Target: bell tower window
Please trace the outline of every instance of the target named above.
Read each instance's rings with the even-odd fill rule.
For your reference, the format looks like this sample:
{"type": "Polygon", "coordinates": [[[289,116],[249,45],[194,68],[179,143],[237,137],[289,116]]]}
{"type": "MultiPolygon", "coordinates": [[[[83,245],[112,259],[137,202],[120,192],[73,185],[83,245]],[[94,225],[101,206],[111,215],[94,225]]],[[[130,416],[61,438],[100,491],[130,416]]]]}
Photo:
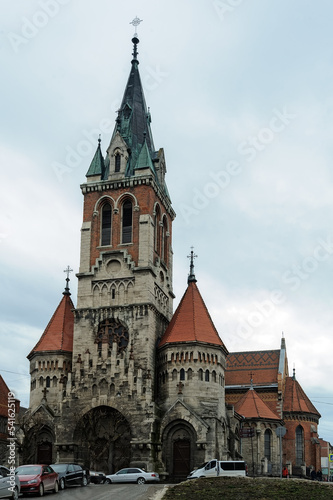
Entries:
{"type": "Polygon", "coordinates": [[[109,203],[105,203],[102,208],[101,219],[101,244],[102,246],[106,246],[111,245],[111,224],[112,212],[111,207],[109,203]]]}
{"type": "Polygon", "coordinates": [[[124,244],[133,242],[132,241],[132,203],[128,200],[124,202],[122,212],[122,243],[124,244]]]}
{"type": "Polygon", "coordinates": [[[115,172],[120,172],[121,162],[121,155],[118,153],[116,153],[115,158],[115,172]]]}

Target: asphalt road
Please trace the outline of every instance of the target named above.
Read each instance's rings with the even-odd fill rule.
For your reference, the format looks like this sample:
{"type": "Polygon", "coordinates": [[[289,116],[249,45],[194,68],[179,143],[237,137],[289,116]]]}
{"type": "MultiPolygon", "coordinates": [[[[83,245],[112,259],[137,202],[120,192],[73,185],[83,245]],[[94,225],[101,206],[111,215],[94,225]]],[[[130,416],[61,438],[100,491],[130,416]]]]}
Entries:
{"type": "MultiPolygon", "coordinates": [[[[132,484],[125,484],[97,485],[91,484],[86,487],[71,487],[60,492],[55,495],[53,492],[46,492],[44,496],[45,500],[49,499],[60,500],[147,500],[152,499],[154,494],[158,491],[164,488],[164,484],[146,484],[142,485],[132,484]]],[[[29,496],[29,498],[41,498],[38,496],[29,496]]],[[[19,498],[22,499],[22,494],[19,498]]]]}

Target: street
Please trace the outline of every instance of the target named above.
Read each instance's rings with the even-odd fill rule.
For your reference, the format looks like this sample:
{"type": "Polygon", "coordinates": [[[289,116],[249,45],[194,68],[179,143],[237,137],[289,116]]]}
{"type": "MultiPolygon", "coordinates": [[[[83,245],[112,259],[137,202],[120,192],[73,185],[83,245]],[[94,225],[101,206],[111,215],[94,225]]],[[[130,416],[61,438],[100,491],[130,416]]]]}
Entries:
{"type": "MultiPolygon", "coordinates": [[[[45,492],[45,500],[46,498],[61,500],[110,500],[112,497],[112,500],[150,500],[156,492],[164,488],[164,484],[146,484],[142,485],[132,484],[113,484],[97,485],[91,484],[86,487],[71,487],[62,491],[55,495],[53,492],[45,492]]],[[[29,497],[30,498],[40,498],[38,495],[29,497]]]]}

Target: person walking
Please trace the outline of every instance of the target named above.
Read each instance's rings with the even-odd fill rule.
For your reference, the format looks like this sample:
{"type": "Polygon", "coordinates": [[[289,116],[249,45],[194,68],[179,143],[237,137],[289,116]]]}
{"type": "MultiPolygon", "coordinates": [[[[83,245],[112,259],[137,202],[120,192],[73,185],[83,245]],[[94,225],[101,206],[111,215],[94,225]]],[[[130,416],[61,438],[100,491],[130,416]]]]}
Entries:
{"type": "Polygon", "coordinates": [[[282,471],[282,477],[284,478],[288,478],[289,476],[289,471],[287,467],[285,466],[282,471]]]}

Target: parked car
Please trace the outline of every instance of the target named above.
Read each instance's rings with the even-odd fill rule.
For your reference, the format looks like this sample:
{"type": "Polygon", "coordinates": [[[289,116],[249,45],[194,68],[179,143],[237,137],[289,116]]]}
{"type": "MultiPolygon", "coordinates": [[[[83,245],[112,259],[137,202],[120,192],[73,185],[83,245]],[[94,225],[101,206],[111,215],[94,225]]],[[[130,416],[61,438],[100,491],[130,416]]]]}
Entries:
{"type": "Polygon", "coordinates": [[[92,471],[90,471],[90,482],[94,484],[102,484],[104,483],[106,479],[106,475],[102,472],[92,471]]]}
{"type": "Polygon", "coordinates": [[[59,488],[58,479],[58,474],[48,465],[23,465],[16,468],[16,473],[20,481],[21,493],[37,493],[42,497],[46,491],[53,491],[57,493],[59,488]]]}
{"type": "Polygon", "coordinates": [[[240,476],[246,476],[247,472],[247,464],[243,461],[221,461],[214,459],[200,466],[192,471],[187,477],[187,479],[193,479],[201,477],[208,477],[231,476],[235,477],[240,476]]]}
{"type": "Polygon", "coordinates": [[[14,474],[11,474],[10,470],[6,467],[0,465],[0,499],[8,499],[17,500],[20,492],[20,482],[18,476],[14,474]]]}
{"type": "Polygon", "coordinates": [[[128,482],[132,482],[140,484],[144,484],[146,482],[157,482],[160,480],[158,474],[154,472],[147,472],[139,468],[125,468],[120,470],[116,473],[111,475],[106,475],[105,483],[128,482]]]}
{"type": "Polygon", "coordinates": [[[51,464],[51,467],[58,473],[59,477],[59,486],[62,491],[66,487],[76,485],[87,486],[89,479],[89,471],[84,468],[80,465],[73,463],[60,463],[58,464],[51,464]]]}

